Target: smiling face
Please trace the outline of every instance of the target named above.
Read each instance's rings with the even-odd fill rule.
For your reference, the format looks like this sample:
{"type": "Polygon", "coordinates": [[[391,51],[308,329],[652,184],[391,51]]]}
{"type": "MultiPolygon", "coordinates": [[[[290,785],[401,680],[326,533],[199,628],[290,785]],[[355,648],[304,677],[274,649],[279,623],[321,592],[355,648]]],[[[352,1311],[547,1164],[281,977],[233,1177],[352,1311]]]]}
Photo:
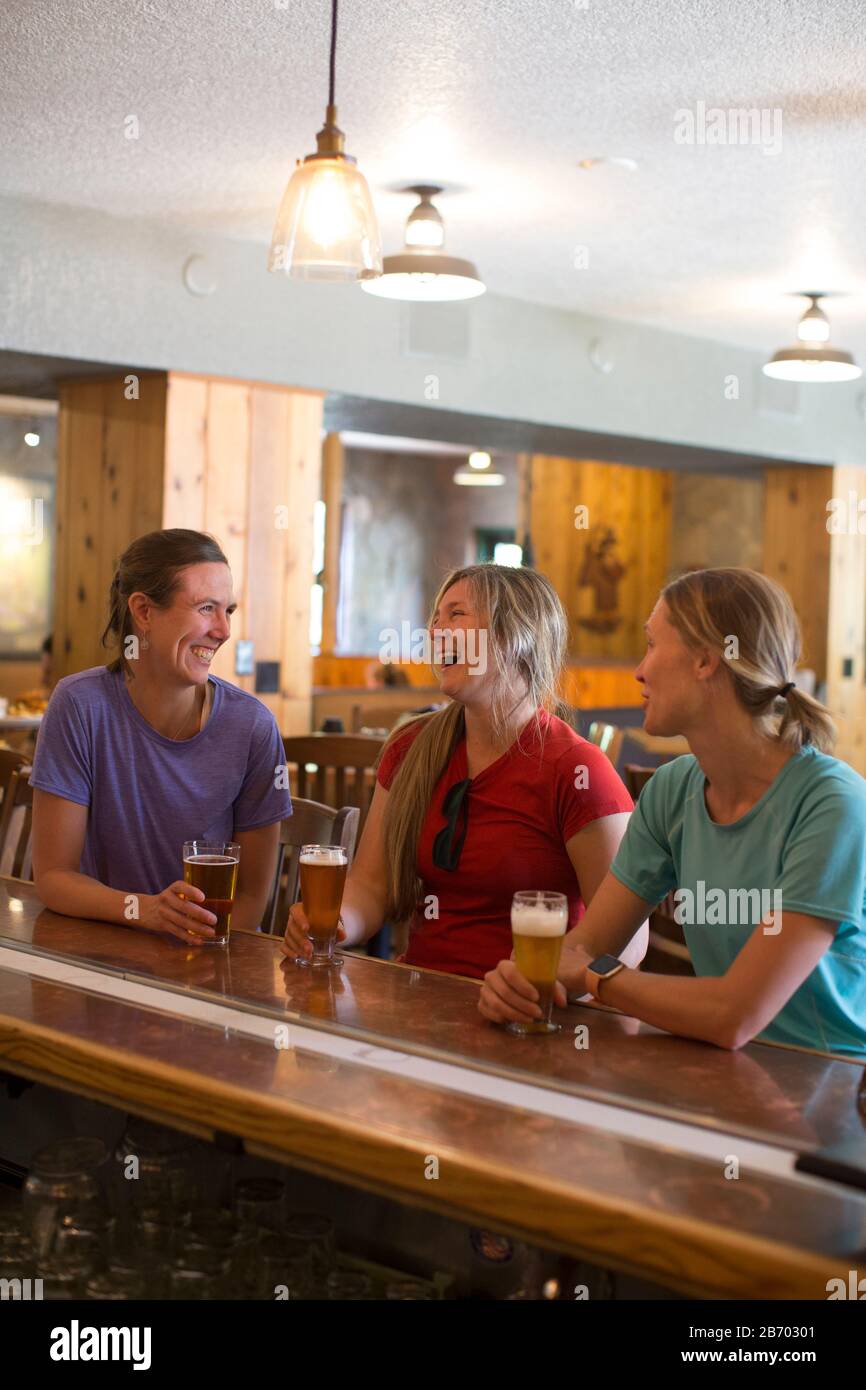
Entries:
{"type": "Polygon", "coordinates": [[[644,728],[650,735],[669,736],[685,733],[698,720],[705,705],[707,682],[716,673],[719,663],[710,654],[687,647],[677,630],[670,621],[666,603],[660,599],[646,624],[647,652],[634,675],[641,685],[645,711],[644,728]]]}
{"type": "Polygon", "coordinates": [[[168,607],[158,608],[142,594],[134,594],[129,598],[137,632],[146,633],[149,640],[148,665],[164,679],[183,685],[203,685],[216,652],[230,635],[230,618],[235,609],[231,573],[227,565],[219,563],[203,563],[183,568],[177,575],[177,586],[168,607]]]}
{"type": "Polygon", "coordinates": [[[443,594],[430,623],[429,632],[433,643],[434,659],[438,656],[441,643],[441,663],[433,666],[442,693],[465,704],[489,697],[489,689],[494,678],[493,663],[489,661],[485,672],[484,663],[487,656],[487,626],[479,613],[470,582],[461,578],[443,594]],[[481,673],[472,674],[473,668],[481,673]]]}

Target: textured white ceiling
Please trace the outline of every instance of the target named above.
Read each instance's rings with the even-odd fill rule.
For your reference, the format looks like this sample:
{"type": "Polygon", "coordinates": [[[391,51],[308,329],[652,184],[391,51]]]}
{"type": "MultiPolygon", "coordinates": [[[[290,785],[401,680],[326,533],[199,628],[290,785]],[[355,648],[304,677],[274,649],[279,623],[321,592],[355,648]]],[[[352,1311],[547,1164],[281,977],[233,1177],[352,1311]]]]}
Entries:
{"type": "MultiPolygon", "coordinates": [[[[784,291],[815,287],[853,292],[830,307],[835,340],[866,355],[866,279],[862,230],[866,221],[866,6],[862,0],[659,0],[472,0],[342,0],[336,95],[348,146],[371,182],[388,250],[397,250],[409,201],[387,190],[400,182],[437,181],[460,190],[442,201],[452,251],[475,259],[491,290],[537,302],[610,315],[767,350],[793,338],[798,309],[784,291]],[[708,106],[782,109],[782,149],[773,157],[757,146],[687,146],[674,143],[675,110],[708,106]],[[636,157],[640,170],[579,170],[579,159],[602,154],[636,157]]],[[[5,0],[0,11],[0,192],[166,221],[196,233],[198,229],[265,241],[294,158],[311,151],[326,99],[329,0],[229,0],[5,0]],[[125,139],[124,119],[138,117],[140,138],[125,139]]]]}

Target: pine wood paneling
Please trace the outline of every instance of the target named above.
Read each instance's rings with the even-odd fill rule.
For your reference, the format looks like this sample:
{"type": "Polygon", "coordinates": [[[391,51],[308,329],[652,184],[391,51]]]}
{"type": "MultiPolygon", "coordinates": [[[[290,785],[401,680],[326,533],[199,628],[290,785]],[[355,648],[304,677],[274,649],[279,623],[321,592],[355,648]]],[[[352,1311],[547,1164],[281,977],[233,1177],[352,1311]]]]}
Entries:
{"type": "Polygon", "coordinates": [[[830,566],[831,538],[827,529],[827,503],[834,495],[834,469],[821,466],[793,466],[767,470],[765,475],[764,572],[781,583],[790,595],[800,620],[803,637],[802,665],[814,669],[820,681],[827,674],[827,620],[830,595],[830,566]]]}
{"type": "Polygon", "coordinates": [[[535,455],[532,459],[531,518],[536,567],[550,578],[559,593],[569,619],[569,648],[572,656],[636,660],[643,651],[643,625],[667,576],[670,539],[671,475],[666,471],[535,455]],[[615,584],[616,622],[611,631],[599,631],[590,626],[599,617],[594,588],[581,582],[587,548],[610,530],[617,541],[611,550],[612,559],[623,568],[615,584]],[[575,511],[585,506],[587,526],[574,524],[585,519],[575,511]]]}
{"type": "MultiPolygon", "coordinates": [[[[836,754],[847,761],[862,775],[866,776],[866,536],[858,534],[830,534],[829,611],[827,625],[827,703],[837,725],[838,735],[836,754]],[[845,674],[846,663],[850,663],[850,674],[845,674]]],[[[857,498],[864,496],[864,471],[851,465],[833,469],[832,490],[828,495],[847,501],[852,490],[857,498]]]]}

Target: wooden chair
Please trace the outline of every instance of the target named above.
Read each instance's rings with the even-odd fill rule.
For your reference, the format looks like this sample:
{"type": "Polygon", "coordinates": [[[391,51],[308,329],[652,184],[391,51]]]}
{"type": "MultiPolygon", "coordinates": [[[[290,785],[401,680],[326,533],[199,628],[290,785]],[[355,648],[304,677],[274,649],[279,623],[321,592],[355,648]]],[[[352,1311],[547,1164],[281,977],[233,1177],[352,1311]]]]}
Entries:
{"type": "Polygon", "coordinates": [[[590,724],[588,735],[588,741],[599,747],[606,755],[614,767],[616,767],[625,732],[613,725],[595,721],[590,724]]]}
{"type": "Polygon", "coordinates": [[[0,816],[0,872],[18,878],[32,879],[31,846],[33,792],[30,782],[30,766],[23,766],[13,771],[5,791],[0,816]]]}
{"type": "Polygon", "coordinates": [[[283,741],[286,759],[289,766],[291,796],[314,801],[337,810],[343,807],[356,806],[360,813],[358,835],[362,830],[375,788],[374,768],[384,743],[381,737],[356,734],[335,734],[314,733],[304,736],[285,737],[283,741]]]}
{"type": "Polygon", "coordinates": [[[0,805],[5,797],[5,792],[13,773],[23,766],[28,764],[30,760],[24,752],[7,748],[0,749],[0,805]]]}
{"type": "MultiPolygon", "coordinates": [[[[681,925],[674,918],[675,904],[672,893],[667,895],[650,916],[649,945],[642,967],[655,973],[686,975],[695,975],[681,925]]],[[[635,803],[656,769],[627,763],[624,769],[625,783],[635,803]]]]}
{"type": "Polygon", "coordinates": [[[633,764],[626,764],[623,770],[625,783],[633,801],[637,802],[643,788],[652,776],[655,769],[633,764]]]}
{"type": "Polygon", "coordinates": [[[304,844],[323,844],[341,846],[346,849],[349,864],[351,864],[356,844],[360,815],[357,807],[344,807],[338,811],[316,802],[298,798],[293,800],[293,814],[281,822],[278,861],[271,896],[262,919],[261,931],[271,934],[280,930],[287,917],[289,907],[299,899],[299,851],[304,844]]]}

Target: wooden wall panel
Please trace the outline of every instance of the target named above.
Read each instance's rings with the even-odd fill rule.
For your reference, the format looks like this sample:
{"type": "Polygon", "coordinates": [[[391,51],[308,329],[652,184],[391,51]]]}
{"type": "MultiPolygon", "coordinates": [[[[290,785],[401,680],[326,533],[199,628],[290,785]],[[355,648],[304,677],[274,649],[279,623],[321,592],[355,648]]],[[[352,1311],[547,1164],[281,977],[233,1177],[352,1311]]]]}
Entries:
{"type": "MultiPolygon", "coordinates": [[[[244,636],[254,641],[256,659],[260,661],[279,661],[284,647],[284,611],[282,601],[283,581],[294,522],[289,526],[282,525],[289,502],[291,459],[289,443],[290,401],[286,393],[257,387],[252,389],[250,405],[250,463],[249,514],[250,534],[254,542],[248,545],[246,583],[248,597],[244,636]]],[[[283,696],[279,693],[259,697],[272,711],[282,725],[283,696]]],[[[253,678],[246,678],[241,683],[252,689],[253,678]]]]}
{"type": "Polygon", "coordinates": [[[282,579],[283,641],[281,660],[283,706],[281,728],[284,734],[299,734],[309,731],[311,714],[312,668],[309,644],[310,596],[312,584],[313,536],[313,511],[321,489],[322,424],[323,398],[311,393],[295,392],[291,394],[286,445],[290,460],[287,499],[290,520],[282,579]]]}
{"type": "Polygon", "coordinates": [[[531,504],[532,536],[536,567],[552,579],[569,617],[570,655],[582,658],[637,659],[643,651],[643,625],[667,576],[670,538],[671,473],[589,461],[533,456],[531,504]],[[608,577],[595,586],[583,581],[586,553],[609,531],[616,537],[606,566],[608,577]],[[617,606],[605,631],[604,612],[613,601],[617,606]],[[586,507],[586,514],[575,514],[578,507],[586,507]],[[588,525],[575,526],[575,518],[588,525]]]}
{"type": "Polygon", "coordinates": [[[263,525],[259,516],[253,522],[249,516],[250,426],[250,386],[246,383],[211,381],[208,392],[207,457],[205,476],[205,530],[215,536],[227,558],[232,572],[237,610],[232,620],[231,636],[221,649],[211,665],[215,675],[250,689],[253,678],[234,676],[235,648],[238,638],[247,636],[247,603],[246,566],[249,529],[253,525],[257,536],[263,525]]]}
{"type": "Polygon", "coordinates": [[[99,641],[107,616],[108,591],[118,557],[133,538],[161,524],[165,402],[164,374],[141,374],[138,398],[128,399],[124,392],[124,376],[118,376],[61,382],[58,443],[57,550],[55,572],[55,670],[57,677],[105,662],[106,654],[99,641]]]}
{"type": "Polygon", "coordinates": [[[163,524],[166,528],[181,527],[197,530],[205,530],[205,478],[207,463],[208,383],[206,379],[172,373],[168,381],[166,412],[163,524]]]}
{"type": "Polygon", "coordinates": [[[827,618],[829,605],[831,538],[827,530],[827,503],[834,495],[834,470],[830,467],[802,465],[765,470],[764,552],[763,572],[782,583],[789,594],[799,615],[803,636],[802,665],[814,669],[820,681],[827,674],[827,618]]]}
{"type": "Polygon", "coordinates": [[[339,433],[331,432],[324,439],[322,454],[322,495],[326,509],[323,616],[321,652],[325,654],[335,651],[337,639],[337,609],[339,594],[340,550],[342,534],[344,459],[344,449],[339,433]]]}
{"type": "MultiPolygon", "coordinates": [[[[827,702],[836,723],[838,732],[837,755],[847,761],[862,775],[866,776],[866,537],[858,533],[830,535],[829,612],[827,622],[827,702]]],[[[832,489],[827,496],[847,500],[851,490],[859,499],[864,493],[864,471],[851,465],[833,469],[832,489]]]]}

